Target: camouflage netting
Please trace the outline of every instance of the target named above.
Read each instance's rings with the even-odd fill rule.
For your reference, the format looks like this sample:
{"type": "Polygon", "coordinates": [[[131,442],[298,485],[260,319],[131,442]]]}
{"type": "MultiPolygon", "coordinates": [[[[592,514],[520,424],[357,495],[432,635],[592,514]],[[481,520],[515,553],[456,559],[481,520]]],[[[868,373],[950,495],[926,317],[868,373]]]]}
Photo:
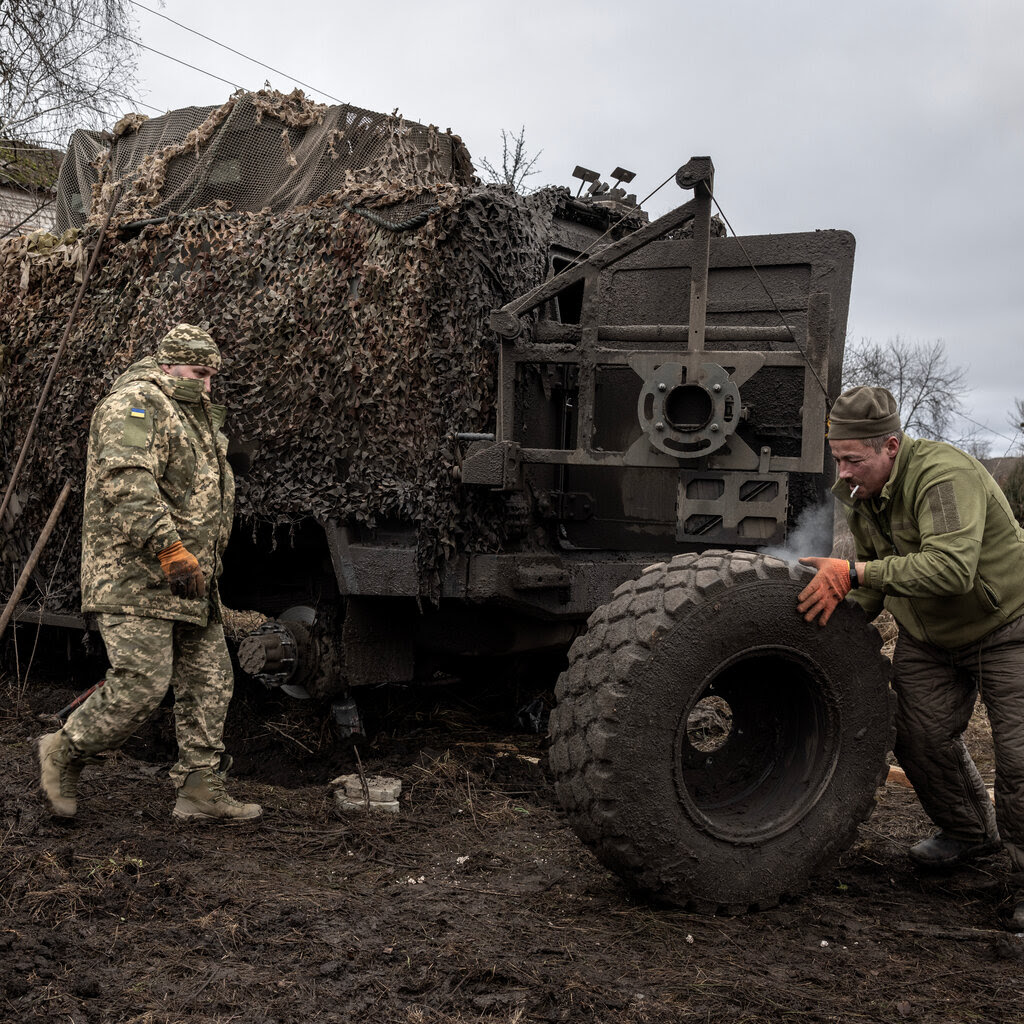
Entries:
{"type": "MultiPolygon", "coordinates": [[[[17,520],[7,539],[1,592],[11,593],[14,561],[20,567],[67,477],[77,488],[36,574],[51,611],[77,612],[81,489],[90,413],[120,371],[151,350],[168,327],[182,320],[208,327],[225,354],[216,392],[229,407],[228,435],[259,443],[251,474],[239,482],[238,514],[244,529],[271,526],[286,539],[288,525],[307,517],[369,524],[388,519],[416,523],[422,593],[436,595],[440,568],[458,546],[491,549],[500,544],[488,498],[463,493],[456,480],[453,432],[492,429],[497,356],[487,313],[541,280],[553,212],[564,190],[549,190],[524,199],[505,188],[451,183],[409,185],[393,181],[361,182],[320,197],[314,205],[281,213],[193,210],[151,225],[109,231],[18,488],[17,520]],[[350,207],[355,203],[384,213],[413,203],[435,210],[420,228],[399,232],[376,226],[350,207]]],[[[76,294],[76,277],[96,241],[96,226],[57,240],[15,239],[0,246],[0,478],[8,479],[76,294]]],[[[119,205],[114,222],[136,219],[137,210],[123,217],[119,205]]]]}
{"type": "Polygon", "coordinates": [[[348,105],[328,106],[309,101],[299,89],[287,95],[269,89],[251,93],[239,90],[220,106],[183,108],[152,119],[136,113],[122,118],[110,133],[78,131],[72,136],[57,185],[56,231],[100,222],[115,189],[121,191],[116,214],[120,221],[159,217],[216,203],[222,210],[283,212],[339,190],[369,186],[372,192],[385,182],[424,188],[443,183],[470,185],[475,181],[470,156],[458,136],[391,115],[376,113],[348,105]]]}

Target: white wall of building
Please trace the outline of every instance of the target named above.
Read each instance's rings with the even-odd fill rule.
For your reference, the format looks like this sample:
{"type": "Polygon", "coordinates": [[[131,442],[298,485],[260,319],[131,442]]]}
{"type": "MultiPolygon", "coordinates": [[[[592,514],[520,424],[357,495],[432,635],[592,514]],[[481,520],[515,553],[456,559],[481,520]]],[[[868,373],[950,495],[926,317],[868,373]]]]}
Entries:
{"type": "Polygon", "coordinates": [[[7,186],[0,185],[0,239],[8,235],[16,225],[22,225],[12,232],[16,235],[26,234],[36,230],[53,231],[55,204],[53,194],[28,191],[7,186]]]}

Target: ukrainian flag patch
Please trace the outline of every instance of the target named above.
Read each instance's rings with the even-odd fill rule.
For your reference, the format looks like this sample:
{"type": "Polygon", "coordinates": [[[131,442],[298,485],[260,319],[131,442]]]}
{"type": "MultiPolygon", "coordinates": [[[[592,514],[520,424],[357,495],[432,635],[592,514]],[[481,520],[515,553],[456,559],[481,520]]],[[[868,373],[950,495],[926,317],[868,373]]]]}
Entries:
{"type": "Polygon", "coordinates": [[[143,448],[149,448],[149,434],[151,423],[145,409],[140,407],[129,407],[128,412],[124,415],[122,441],[127,446],[143,448]]]}

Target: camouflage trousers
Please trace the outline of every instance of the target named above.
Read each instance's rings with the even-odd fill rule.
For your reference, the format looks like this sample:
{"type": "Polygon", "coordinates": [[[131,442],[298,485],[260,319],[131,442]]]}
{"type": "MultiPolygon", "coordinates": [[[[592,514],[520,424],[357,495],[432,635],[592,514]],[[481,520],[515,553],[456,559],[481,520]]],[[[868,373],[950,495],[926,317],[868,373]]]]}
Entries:
{"type": "Polygon", "coordinates": [[[142,725],[158,706],[169,688],[173,688],[175,725],[180,757],[169,773],[176,786],[181,786],[189,773],[202,768],[218,768],[224,748],[222,740],[225,719],[233,688],[233,671],[220,621],[203,627],[177,621],[128,615],[99,615],[99,625],[110,663],[105,682],[73,713],[63,730],[82,754],[88,756],[119,747],[142,725]]]}

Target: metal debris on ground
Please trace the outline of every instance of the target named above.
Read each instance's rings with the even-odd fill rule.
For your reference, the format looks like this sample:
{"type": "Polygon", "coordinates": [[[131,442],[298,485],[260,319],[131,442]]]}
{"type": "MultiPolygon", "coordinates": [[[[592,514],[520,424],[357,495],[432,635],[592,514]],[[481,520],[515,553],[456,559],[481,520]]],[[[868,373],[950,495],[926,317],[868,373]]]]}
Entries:
{"type": "Polygon", "coordinates": [[[337,777],[329,785],[334,789],[336,805],[340,811],[367,811],[371,810],[398,813],[399,809],[399,798],[402,786],[401,779],[384,776],[372,776],[364,777],[359,774],[350,774],[337,777]]]}

